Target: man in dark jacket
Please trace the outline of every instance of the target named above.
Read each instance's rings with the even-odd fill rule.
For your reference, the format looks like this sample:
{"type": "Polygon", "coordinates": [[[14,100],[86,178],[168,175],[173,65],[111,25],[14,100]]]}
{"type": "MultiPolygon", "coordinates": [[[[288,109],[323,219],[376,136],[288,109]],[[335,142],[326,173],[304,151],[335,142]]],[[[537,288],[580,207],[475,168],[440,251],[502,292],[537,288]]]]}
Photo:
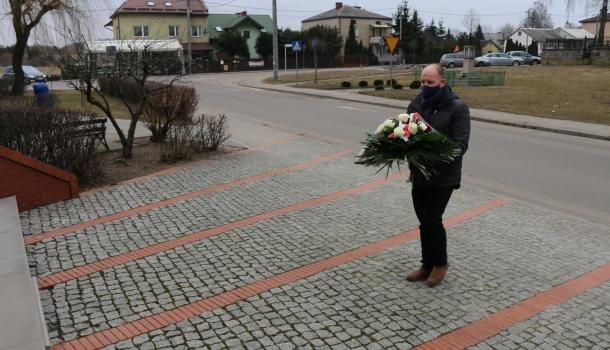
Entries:
{"type": "Polygon", "coordinates": [[[452,163],[439,166],[436,173],[427,180],[416,168],[411,167],[412,191],[413,205],[420,224],[420,236],[422,252],[422,267],[408,275],[407,280],[412,282],[426,280],[431,288],[441,283],[449,267],[447,260],[446,233],[442,221],[442,216],[451,196],[452,192],[460,187],[461,177],[462,158],[468,147],[470,132],[470,122],[469,109],[452,91],[446,83],[443,68],[437,64],[433,64],[426,67],[422,72],[421,81],[422,85],[421,92],[413,99],[408,107],[408,113],[418,112],[436,131],[442,133],[458,144],[462,151],[460,156],[452,163]]]}

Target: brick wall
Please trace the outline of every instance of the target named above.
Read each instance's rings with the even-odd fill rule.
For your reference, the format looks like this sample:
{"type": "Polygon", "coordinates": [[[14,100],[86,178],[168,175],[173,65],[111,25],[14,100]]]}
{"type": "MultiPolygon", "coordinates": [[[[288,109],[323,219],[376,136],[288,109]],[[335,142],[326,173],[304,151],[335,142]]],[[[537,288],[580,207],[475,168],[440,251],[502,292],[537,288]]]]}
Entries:
{"type": "Polygon", "coordinates": [[[19,211],[29,210],[37,207],[60,201],[78,197],[79,190],[77,179],[74,175],[65,171],[34,159],[0,145],[0,198],[16,196],[18,205],[19,211]]]}

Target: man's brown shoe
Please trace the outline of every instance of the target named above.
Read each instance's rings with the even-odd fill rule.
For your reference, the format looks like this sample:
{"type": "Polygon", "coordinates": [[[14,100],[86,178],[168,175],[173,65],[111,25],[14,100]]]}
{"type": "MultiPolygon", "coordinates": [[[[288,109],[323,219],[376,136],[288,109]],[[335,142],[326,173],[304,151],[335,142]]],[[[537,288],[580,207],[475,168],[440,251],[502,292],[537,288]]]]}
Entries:
{"type": "Polygon", "coordinates": [[[407,276],[407,281],[412,282],[422,281],[427,279],[430,274],[430,271],[429,271],[422,266],[422,267],[411,273],[407,276]]]}
{"type": "Polygon", "coordinates": [[[427,283],[430,288],[434,287],[438,285],[442,282],[449,267],[449,264],[445,264],[444,266],[434,266],[430,274],[427,279],[427,283]]]}

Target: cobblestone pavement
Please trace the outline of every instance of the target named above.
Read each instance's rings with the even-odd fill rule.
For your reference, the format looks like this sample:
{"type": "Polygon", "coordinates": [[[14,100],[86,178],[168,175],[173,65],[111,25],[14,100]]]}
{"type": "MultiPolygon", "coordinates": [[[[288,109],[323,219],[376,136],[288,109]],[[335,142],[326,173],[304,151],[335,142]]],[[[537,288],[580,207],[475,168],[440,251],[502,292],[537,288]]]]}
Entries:
{"type": "MultiPolygon", "coordinates": [[[[71,349],[69,341],[81,341],[91,348],[119,349],[322,348],[405,349],[422,345],[573,279],[610,262],[610,229],[515,200],[465,218],[464,214],[501,197],[471,186],[463,186],[453,197],[445,215],[456,220],[449,229],[450,269],[445,283],[434,289],[406,282],[405,275],[419,264],[419,243],[415,236],[360,256],[349,256],[344,253],[369,247],[417,227],[405,178],[401,178],[247,225],[243,225],[199,241],[188,243],[145,257],[111,265],[102,271],[84,273],[40,291],[51,341],[55,349],[71,349]],[[137,321],[171,313],[225,294],[230,301],[193,316],[177,311],[173,321],[143,329],[137,321]],[[296,277],[260,290],[261,282],[303,268],[312,270],[296,277]],[[319,262],[332,261],[339,255],[347,258],[322,268],[315,267],[319,262]],[[259,292],[243,295],[231,292],[249,286],[259,292]]],[[[373,170],[354,165],[352,154],[123,218],[32,244],[26,247],[34,276],[43,276],[117,256],[163,242],[171,242],[191,234],[370,183],[380,178],[373,170]]],[[[212,186],[310,160],[341,150],[341,146],[303,138],[257,152],[238,154],[58,204],[21,214],[25,234],[30,236],[109,215],[212,186]]],[[[608,348],[610,311],[607,282],[483,339],[473,348],[608,348]]]]}

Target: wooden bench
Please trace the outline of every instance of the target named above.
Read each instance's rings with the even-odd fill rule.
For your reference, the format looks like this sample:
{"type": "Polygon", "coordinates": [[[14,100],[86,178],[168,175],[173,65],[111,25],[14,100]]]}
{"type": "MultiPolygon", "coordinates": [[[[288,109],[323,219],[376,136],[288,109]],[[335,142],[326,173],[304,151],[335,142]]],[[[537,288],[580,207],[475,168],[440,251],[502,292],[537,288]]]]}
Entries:
{"type": "Polygon", "coordinates": [[[76,126],[75,137],[84,137],[93,136],[103,144],[108,151],[110,150],[105,137],[106,128],[105,124],[108,120],[105,118],[99,118],[97,119],[83,120],[71,123],[71,126],[76,126]]]}

